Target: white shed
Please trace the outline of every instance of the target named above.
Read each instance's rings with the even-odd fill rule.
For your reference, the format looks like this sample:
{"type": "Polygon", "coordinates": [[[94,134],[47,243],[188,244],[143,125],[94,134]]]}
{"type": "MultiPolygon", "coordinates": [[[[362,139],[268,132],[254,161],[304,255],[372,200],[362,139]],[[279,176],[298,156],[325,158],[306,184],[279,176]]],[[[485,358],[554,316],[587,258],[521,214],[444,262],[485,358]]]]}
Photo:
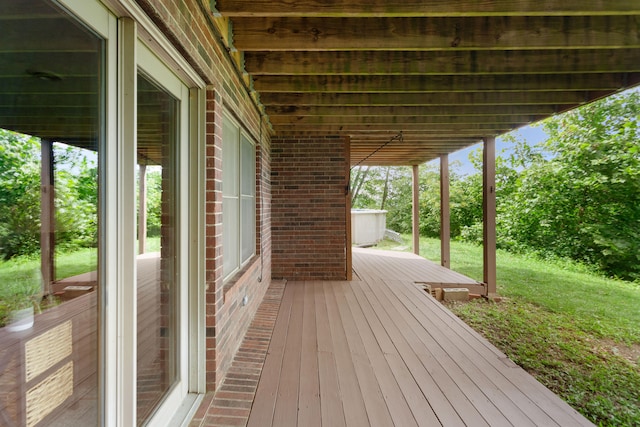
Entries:
{"type": "Polygon", "coordinates": [[[387,211],[383,210],[363,209],[351,209],[351,235],[352,244],[357,245],[374,245],[384,238],[386,227],[386,215],[387,211]]]}

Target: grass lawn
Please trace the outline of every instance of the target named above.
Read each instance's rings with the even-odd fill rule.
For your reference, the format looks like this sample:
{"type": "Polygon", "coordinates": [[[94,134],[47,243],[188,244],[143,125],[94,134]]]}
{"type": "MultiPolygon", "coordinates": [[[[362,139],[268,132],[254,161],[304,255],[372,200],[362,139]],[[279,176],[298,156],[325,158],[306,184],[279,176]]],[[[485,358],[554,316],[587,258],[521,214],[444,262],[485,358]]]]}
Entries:
{"type": "MultiPolygon", "coordinates": [[[[40,276],[40,259],[36,256],[27,256],[23,257],[17,257],[8,261],[0,261],[0,328],[5,324],[9,313],[13,308],[32,296],[34,300],[41,297],[40,292],[41,281],[40,276]]],[[[97,262],[97,249],[81,249],[74,251],[56,253],[55,272],[57,280],[96,270],[97,262]]],[[[147,251],[151,252],[160,251],[160,237],[148,238],[147,251]]]]}
{"type": "MultiPolygon", "coordinates": [[[[497,284],[498,292],[504,299],[498,303],[476,300],[469,303],[448,305],[451,310],[482,334],[512,359],[588,418],[596,424],[611,426],[640,426],[640,284],[604,278],[579,265],[567,262],[550,262],[498,250],[497,259],[498,269],[497,284]]],[[[482,248],[471,244],[451,242],[451,268],[476,280],[482,280],[482,248]]],[[[420,255],[439,263],[439,240],[422,238],[420,255]]],[[[385,249],[394,249],[398,244],[384,241],[379,247],[385,249]]],[[[410,236],[404,236],[406,242],[411,242],[410,236]]]]}
{"type": "MultiPolygon", "coordinates": [[[[27,302],[38,302],[42,297],[41,288],[40,259],[36,257],[19,257],[6,261],[0,261],[0,327],[5,324],[10,311],[17,308],[21,308],[27,302]]],[[[82,249],[66,253],[56,254],[56,280],[95,270],[97,263],[97,249],[82,249]]]]}

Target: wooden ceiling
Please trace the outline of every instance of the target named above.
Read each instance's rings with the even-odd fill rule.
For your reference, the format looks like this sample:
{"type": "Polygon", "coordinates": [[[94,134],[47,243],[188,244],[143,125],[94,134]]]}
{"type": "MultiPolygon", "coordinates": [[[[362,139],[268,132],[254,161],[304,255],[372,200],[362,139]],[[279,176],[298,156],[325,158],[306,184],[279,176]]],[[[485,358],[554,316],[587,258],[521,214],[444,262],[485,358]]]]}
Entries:
{"type": "Polygon", "coordinates": [[[640,83],[640,0],[402,0],[214,0],[211,11],[228,47],[238,59],[238,66],[246,71],[277,136],[338,134],[351,136],[351,164],[410,165],[421,163],[479,142],[482,138],[499,135],[640,83]]]}
{"type": "MultiPolygon", "coordinates": [[[[77,22],[52,2],[48,0],[0,0],[0,27],[2,31],[0,38],[0,127],[18,132],[97,151],[103,130],[102,124],[104,111],[102,91],[103,42],[88,29],[77,22]]],[[[138,92],[138,162],[148,164],[163,164],[163,144],[172,138],[170,123],[176,118],[172,113],[172,104],[165,94],[144,79],[139,79],[138,92]]]]}
{"type": "Polygon", "coordinates": [[[0,127],[23,133],[92,149],[96,148],[100,126],[99,109],[99,97],[100,81],[98,76],[101,42],[89,31],[76,23],[51,2],[40,0],[0,0],[0,26],[2,34],[0,38],[0,127]]]}
{"type": "MultiPolygon", "coordinates": [[[[304,135],[350,135],[352,163],[402,165],[417,164],[477,143],[484,137],[495,136],[640,83],[640,0],[402,0],[213,0],[212,14],[230,51],[264,109],[277,136],[304,135]]],[[[0,127],[87,147],[96,147],[98,137],[101,46],[86,29],[71,21],[47,0],[0,0],[0,127]]]]}

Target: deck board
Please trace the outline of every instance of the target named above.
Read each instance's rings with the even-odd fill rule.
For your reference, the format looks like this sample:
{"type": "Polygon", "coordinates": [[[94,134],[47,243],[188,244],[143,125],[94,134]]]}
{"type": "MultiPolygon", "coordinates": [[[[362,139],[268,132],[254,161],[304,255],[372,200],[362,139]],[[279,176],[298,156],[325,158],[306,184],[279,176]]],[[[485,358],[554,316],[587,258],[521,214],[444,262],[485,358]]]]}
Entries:
{"type": "MultiPolygon", "coordinates": [[[[429,372],[433,380],[444,396],[452,405],[460,418],[465,425],[488,426],[479,410],[474,407],[474,401],[466,398],[460,387],[470,385],[464,376],[452,377],[451,372],[452,365],[449,357],[441,360],[432,352],[432,348],[427,347],[420,339],[419,333],[424,331],[423,335],[428,335],[428,331],[416,324],[415,320],[404,310],[398,310],[395,299],[386,294],[385,286],[380,283],[374,289],[375,283],[369,283],[375,296],[379,299],[381,309],[386,311],[390,322],[395,324],[395,333],[400,334],[409,346],[409,351],[413,352],[422,364],[429,372]]],[[[479,395],[474,392],[473,396],[478,400],[479,395]]]]}
{"type": "Polygon", "coordinates": [[[428,368],[420,360],[411,347],[403,333],[397,327],[380,302],[371,290],[365,293],[367,300],[371,305],[373,309],[373,315],[376,316],[382,325],[385,332],[390,338],[397,351],[399,357],[407,367],[411,375],[428,403],[434,411],[436,416],[440,423],[449,426],[465,426],[453,405],[446,397],[436,382],[428,368]]]}
{"type": "Polygon", "coordinates": [[[396,422],[404,426],[410,427],[418,425],[409,405],[386,359],[382,349],[378,344],[372,330],[373,326],[369,324],[367,318],[356,300],[353,292],[345,292],[342,304],[351,309],[355,324],[357,329],[357,333],[360,337],[365,348],[365,352],[370,362],[373,373],[380,386],[382,392],[391,417],[396,422]]]}
{"type": "MultiPolygon", "coordinates": [[[[459,366],[492,402],[500,402],[500,409],[509,420],[519,426],[536,425],[534,424],[555,425],[556,423],[550,418],[512,383],[492,363],[486,363],[481,353],[477,352],[474,347],[475,337],[461,336],[455,333],[455,327],[445,332],[440,328],[428,316],[424,315],[424,307],[420,307],[421,300],[413,295],[406,295],[410,288],[404,287],[403,291],[408,299],[402,299],[408,303],[407,307],[416,317],[431,333],[433,337],[447,354],[454,359],[459,366]],[[462,340],[466,345],[453,345],[455,340],[462,340]],[[466,348],[470,353],[463,352],[466,346],[471,346],[472,349],[466,348]]],[[[432,304],[438,304],[433,301],[425,300],[432,304]]],[[[494,358],[496,353],[491,353],[490,357],[494,358]]]]}
{"type": "Polygon", "coordinates": [[[370,331],[376,340],[380,349],[384,355],[385,360],[394,376],[397,383],[402,392],[402,396],[409,407],[415,420],[421,425],[437,425],[439,422],[430,404],[416,382],[413,375],[401,357],[393,343],[389,337],[385,328],[375,314],[372,307],[367,300],[365,295],[357,286],[353,286],[354,294],[360,306],[369,326],[370,331]]]}
{"type": "Polygon", "coordinates": [[[317,336],[318,352],[318,373],[320,389],[320,399],[322,426],[336,426],[340,427],[346,425],[342,400],[340,394],[337,368],[333,348],[330,330],[327,326],[329,323],[329,317],[322,287],[317,284],[308,284],[313,287],[316,312],[317,336]]]}
{"type": "MultiPolygon", "coordinates": [[[[348,305],[346,301],[346,294],[350,292],[350,288],[338,285],[331,287],[340,313],[342,323],[344,328],[358,380],[360,384],[367,413],[369,416],[369,424],[372,426],[386,426],[392,424],[392,418],[382,392],[381,385],[377,380],[376,373],[355,322],[352,306],[348,305]]],[[[370,351],[375,351],[375,347],[369,347],[370,351]]]]}
{"type": "Polygon", "coordinates": [[[341,399],[343,403],[345,419],[347,425],[369,425],[368,417],[364,399],[364,395],[359,383],[355,370],[354,361],[350,352],[343,323],[333,297],[331,288],[335,282],[327,282],[320,284],[323,288],[327,309],[329,328],[331,332],[338,376],[341,399]]]}
{"type": "Polygon", "coordinates": [[[294,287],[286,288],[282,300],[274,328],[269,349],[269,357],[266,358],[256,393],[260,395],[260,399],[255,399],[252,408],[250,416],[248,420],[248,426],[255,426],[272,425],[277,396],[286,340],[292,305],[294,287]]]}
{"type": "MultiPolygon", "coordinates": [[[[401,303],[387,286],[379,286],[379,293],[386,296],[389,309],[403,314],[398,317],[404,321],[405,327],[398,326],[402,329],[406,328],[408,333],[412,335],[414,340],[414,349],[424,362],[428,363],[438,375],[435,379],[447,392],[448,398],[452,401],[462,403],[456,408],[467,425],[473,421],[476,425],[507,426],[511,424],[484,394],[482,387],[471,379],[449,352],[445,351],[444,347],[454,352],[462,342],[453,342],[450,337],[443,337],[436,339],[433,334],[438,332],[437,328],[427,328],[411,311],[402,309],[401,303]],[[468,405],[462,404],[468,401],[468,405]]],[[[418,298],[425,298],[419,294],[418,298]]]]}
{"type": "MultiPolygon", "coordinates": [[[[492,345],[414,283],[442,280],[455,286],[454,277],[438,266],[411,255],[399,255],[376,251],[355,250],[353,259],[355,274],[351,282],[287,282],[271,342],[249,420],[249,425],[350,426],[481,426],[584,426],[592,424],[511,361],[492,345]]],[[[459,285],[468,284],[472,279],[464,278],[459,285]]]]}
{"type": "Polygon", "coordinates": [[[319,370],[317,335],[317,327],[315,309],[314,286],[307,283],[304,288],[304,304],[302,324],[302,337],[300,371],[300,384],[298,400],[299,404],[298,421],[299,425],[314,427],[321,427],[321,421],[319,370]]]}
{"type": "Polygon", "coordinates": [[[273,419],[273,424],[284,427],[297,425],[299,387],[305,375],[301,375],[300,368],[301,364],[302,344],[302,327],[304,300],[304,286],[292,287],[293,297],[289,319],[286,342],[282,359],[282,369],[280,373],[276,404],[273,419]]]}

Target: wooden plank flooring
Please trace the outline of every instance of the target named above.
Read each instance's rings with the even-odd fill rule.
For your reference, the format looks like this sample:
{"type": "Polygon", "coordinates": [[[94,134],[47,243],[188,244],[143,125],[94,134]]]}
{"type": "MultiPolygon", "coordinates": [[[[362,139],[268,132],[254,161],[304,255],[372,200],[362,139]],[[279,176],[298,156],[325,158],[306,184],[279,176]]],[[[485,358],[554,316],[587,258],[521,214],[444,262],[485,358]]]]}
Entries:
{"type": "Polygon", "coordinates": [[[460,280],[466,284],[470,279],[452,275],[413,255],[367,250],[353,250],[354,280],[349,282],[291,282],[287,283],[248,423],[252,426],[421,426],[580,426],[592,424],[520,368],[413,283],[428,282],[434,270],[439,280],[460,280]]]}

